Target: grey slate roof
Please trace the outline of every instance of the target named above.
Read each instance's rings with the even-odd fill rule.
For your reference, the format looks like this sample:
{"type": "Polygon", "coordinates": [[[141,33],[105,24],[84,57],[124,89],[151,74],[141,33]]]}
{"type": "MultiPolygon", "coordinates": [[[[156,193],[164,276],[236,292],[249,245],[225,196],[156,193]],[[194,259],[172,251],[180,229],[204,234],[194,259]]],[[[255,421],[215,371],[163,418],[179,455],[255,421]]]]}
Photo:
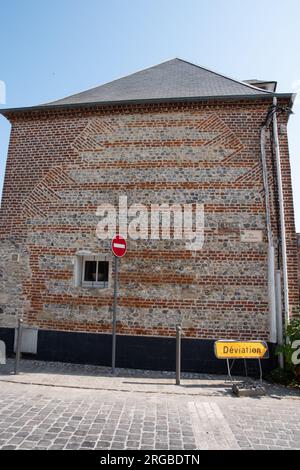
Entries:
{"type": "Polygon", "coordinates": [[[146,69],[74,95],[52,102],[30,107],[0,109],[0,114],[8,117],[9,113],[49,110],[56,108],[83,107],[98,105],[105,105],[152,102],[191,101],[215,100],[220,99],[225,100],[265,98],[269,99],[274,96],[289,99],[291,108],[296,95],[289,93],[277,93],[261,89],[249,83],[239,81],[178,58],[176,58],[146,69]]]}
{"type": "Polygon", "coordinates": [[[176,58],[132,74],[86,91],[49,103],[44,106],[63,105],[71,105],[89,103],[97,103],[131,101],[138,101],[183,98],[229,96],[270,95],[270,92],[262,90],[242,82],[233,79],[180,59],[176,58]]]}

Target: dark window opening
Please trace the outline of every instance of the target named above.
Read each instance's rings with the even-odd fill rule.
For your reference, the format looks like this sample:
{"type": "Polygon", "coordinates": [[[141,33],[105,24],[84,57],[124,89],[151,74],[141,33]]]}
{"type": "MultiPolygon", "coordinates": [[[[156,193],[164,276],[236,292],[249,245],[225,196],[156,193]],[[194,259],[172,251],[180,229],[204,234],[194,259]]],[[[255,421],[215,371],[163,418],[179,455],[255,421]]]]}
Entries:
{"type": "Polygon", "coordinates": [[[97,262],[95,261],[87,261],[85,262],[84,281],[87,282],[95,282],[96,280],[97,262]]]}
{"type": "Polygon", "coordinates": [[[97,281],[100,282],[108,282],[108,267],[109,263],[105,261],[99,261],[98,264],[98,274],[97,281]]]}
{"type": "Polygon", "coordinates": [[[84,260],[83,281],[83,285],[90,287],[108,287],[109,275],[109,261],[84,260]]]}

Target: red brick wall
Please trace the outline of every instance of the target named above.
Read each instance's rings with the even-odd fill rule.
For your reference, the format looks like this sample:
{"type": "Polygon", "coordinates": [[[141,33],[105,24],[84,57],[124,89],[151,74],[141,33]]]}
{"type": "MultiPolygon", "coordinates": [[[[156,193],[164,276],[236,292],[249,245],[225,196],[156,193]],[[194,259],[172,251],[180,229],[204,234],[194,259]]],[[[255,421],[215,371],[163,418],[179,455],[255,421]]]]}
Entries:
{"type": "MultiPolygon", "coordinates": [[[[11,114],[12,130],[2,204],[0,233],[5,253],[22,252],[18,265],[6,257],[3,282],[5,293],[0,299],[3,311],[1,325],[7,325],[14,322],[17,314],[23,311],[27,323],[42,328],[75,331],[109,331],[113,294],[112,287],[102,291],[74,289],[72,260],[77,249],[89,248],[94,252],[110,253],[109,243],[99,242],[95,235],[97,194],[100,201],[115,202],[119,194],[127,194],[134,203],[139,197],[147,204],[160,195],[159,202],[169,202],[164,197],[177,197],[185,202],[204,199],[206,222],[204,248],[195,253],[186,250],[182,242],[128,242],[128,253],[121,263],[121,284],[118,333],[173,336],[176,323],[182,323],[186,336],[202,338],[255,338],[268,339],[267,266],[267,248],[265,226],[265,215],[260,154],[259,130],[271,103],[260,102],[197,104],[131,106],[17,114],[11,114]],[[259,244],[241,244],[239,231],[246,228],[264,230],[264,242],[259,244]],[[4,287],[9,273],[16,281],[16,290],[4,287]],[[198,180],[190,174],[200,175],[198,180]]],[[[296,242],[287,136],[280,133],[286,216],[290,305],[292,310],[299,300],[296,242]]],[[[277,222],[276,193],[270,147],[267,152],[272,198],[272,219],[274,236],[277,241],[277,222]]],[[[279,123],[285,124],[286,117],[280,116],[279,123]]]]}

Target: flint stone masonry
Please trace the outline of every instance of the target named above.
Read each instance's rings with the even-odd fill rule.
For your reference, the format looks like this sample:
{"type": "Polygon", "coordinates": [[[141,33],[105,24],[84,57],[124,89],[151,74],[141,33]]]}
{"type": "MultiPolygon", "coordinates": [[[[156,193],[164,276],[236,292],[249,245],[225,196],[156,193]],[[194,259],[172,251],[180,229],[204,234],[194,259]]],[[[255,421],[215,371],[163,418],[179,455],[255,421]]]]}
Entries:
{"type": "MultiPolygon", "coordinates": [[[[204,149],[192,147],[187,144],[185,146],[185,152],[183,156],[181,149],[174,148],[168,149],[167,147],[161,148],[159,152],[157,146],[155,149],[147,148],[132,149],[131,163],[135,163],[141,166],[146,163],[154,165],[161,160],[162,156],[167,164],[175,161],[179,161],[183,164],[193,164],[200,166],[201,162],[211,162],[217,164],[225,157],[231,154],[230,150],[219,148],[206,148],[204,149]]],[[[83,152],[82,151],[81,158],[83,164],[91,164],[100,163],[103,167],[107,167],[115,162],[126,164],[126,151],[121,148],[110,148],[109,150],[105,149],[105,155],[108,156],[104,159],[103,151],[83,152]]]]}
{"type": "MultiPolygon", "coordinates": [[[[93,213],[76,212],[71,210],[70,212],[65,211],[58,214],[49,214],[46,220],[41,217],[36,217],[32,219],[32,224],[36,225],[40,228],[44,226],[64,226],[77,227],[80,232],[81,226],[86,226],[95,230],[95,228],[100,220],[100,217],[93,213]]],[[[240,227],[247,228],[254,227],[258,229],[264,229],[264,219],[258,215],[253,215],[249,210],[250,214],[245,214],[243,213],[239,215],[228,212],[227,214],[215,214],[207,213],[205,216],[205,225],[207,229],[225,226],[230,227],[239,229],[240,227]]],[[[150,208],[149,209],[147,222],[150,231],[150,208]]],[[[128,217],[129,223],[132,218],[128,217]]],[[[111,200],[110,205],[114,202],[111,200]]],[[[164,202],[160,201],[161,205],[164,202]]]]}
{"type": "Polygon", "coordinates": [[[225,182],[234,180],[246,173],[247,169],[236,169],[232,170],[227,168],[211,169],[196,168],[188,169],[174,169],[166,168],[164,172],[159,168],[157,169],[152,168],[143,170],[137,169],[133,172],[127,172],[116,169],[102,170],[72,170],[69,174],[74,181],[80,183],[89,183],[120,182],[124,183],[141,182],[145,181],[149,182],[162,181],[171,181],[175,183],[179,182],[209,182],[218,181],[221,179],[225,182]]]}
{"type": "MultiPolygon", "coordinates": [[[[240,243],[240,230],[237,229],[228,231],[220,229],[216,226],[212,232],[205,231],[205,244],[203,250],[195,253],[183,253],[186,244],[179,240],[136,240],[130,240],[131,247],[131,251],[127,253],[126,258],[132,257],[132,252],[143,251],[143,257],[151,256],[161,259],[178,259],[177,251],[180,253],[179,259],[183,257],[204,260],[210,260],[208,253],[212,251],[217,253],[223,261],[235,259],[236,261],[240,261],[238,254],[242,250],[245,261],[255,258],[258,260],[265,260],[267,255],[264,246],[260,243],[255,244],[255,250],[253,243],[240,243]]],[[[55,232],[45,231],[39,225],[39,229],[35,232],[29,232],[27,241],[28,245],[36,245],[45,247],[45,253],[47,247],[58,247],[62,250],[68,250],[72,244],[73,249],[69,250],[69,255],[83,248],[83,241],[86,247],[90,247],[91,251],[99,249],[99,244],[95,237],[95,228],[85,227],[85,233],[75,233],[79,230],[70,233],[70,227],[68,227],[68,232],[62,233],[56,230],[55,232]]],[[[110,240],[103,240],[103,247],[110,250],[110,240]]]]}
{"type": "MultiPolygon", "coordinates": [[[[263,195],[254,190],[231,190],[230,192],[222,190],[212,190],[208,189],[202,190],[183,190],[179,192],[175,190],[136,190],[133,188],[130,193],[126,193],[128,204],[137,203],[143,203],[149,199],[153,203],[159,203],[162,201],[169,204],[175,203],[180,204],[188,202],[194,203],[200,201],[207,204],[238,204],[236,205],[247,204],[260,205],[263,209],[263,195]]],[[[121,190],[109,191],[109,188],[104,192],[100,190],[96,192],[91,190],[83,191],[78,190],[70,191],[58,191],[57,193],[60,199],[64,200],[66,204],[72,204],[76,203],[76,208],[84,207],[88,204],[92,204],[96,207],[100,204],[107,202],[107,198],[114,201],[118,204],[119,197],[124,195],[121,190]]]]}
{"type": "Polygon", "coordinates": [[[22,283],[30,273],[28,253],[23,247],[8,241],[1,241],[0,283],[0,324],[10,327],[11,326],[15,326],[18,318],[28,306],[28,302],[24,299],[22,287],[22,283]],[[15,255],[19,255],[17,259],[13,260],[15,255]]]}
{"type": "MultiPolygon", "coordinates": [[[[162,286],[154,285],[150,288],[148,284],[151,278],[134,279],[130,280],[130,276],[126,283],[126,274],[121,278],[126,284],[126,288],[120,288],[120,296],[128,296],[129,293],[137,298],[154,299],[170,299],[181,296],[182,299],[205,299],[205,302],[214,301],[247,299],[251,297],[254,302],[264,301],[267,302],[267,297],[265,291],[264,286],[260,287],[256,286],[252,287],[243,286],[243,289],[238,290],[235,286],[220,287],[217,293],[214,286],[209,286],[194,284],[192,280],[184,287],[180,285],[173,286],[173,282],[162,286]]],[[[60,280],[52,280],[46,281],[46,288],[49,294],[66,294],[75,295],[79,292],[76,287],[72,286],[72,278],[70,281],[60,280]]],[[[88,295],[85,289],[81,289],[81,293],[88,295]]],[[[103,292],[101,297],[108,295],[103,292]]],[[[93,295],[95,294],[95,289],[92,289],[93,295]]],[[[101,294],[101,289],[96,293],[101,294]]],[[[181,281],[179,276],[178,281],[181,281]]]]}
{"type": "MultiPolygon", "coordinates": [[[[0,326],[15,326],[17,316],[22,313],[27,324],[41,329],[106,333],[110,331],[113,300],[113,282],[105,289],[74,287],[74,258],[78,250],[110,255],[110,240],[99,240],[96,236],[96,226],[100,219],[96,214],[97,206],[104,203],[118,204],[119,196],[128,196],[128,203],[159,204],[176,204],[204,203],[205,235],[203,249],[196,252],[186,250],[186,240],[128,240],[128,251],[120,266],[120,293],[117,332],[125,335],[174,336],[176,323],[180,323],[186,336],[199,339],[234,338],[267,340],[269,336],[268,306],[266,221],[259,141],[260,127],[271,103],[242,101],[231,103],[117,106],[104,108],[61,110],[48,110],[25,115],[11,115],[12,130],[1,214],[0,262],[1,266],[0,326]],[[245,229],[262,230],[263,242],[241,243],[240,232],[245,229]],[[20,257],[20,263],[12,263],[10,255],[16,252],[20,257]]],[[[291,311],[298,301],[297,261],[288,150],[285,133],[280,138],[286,206],[286,217],[291,311]]],[[[276,192],[270,170],[272,222],[277,247],[276,192]]],[[[268,166],[272,169],[271,152],[267,147],[268,166]]],[[[286,125],[286,115],[280,115],[280,124],[286,125]]]]}

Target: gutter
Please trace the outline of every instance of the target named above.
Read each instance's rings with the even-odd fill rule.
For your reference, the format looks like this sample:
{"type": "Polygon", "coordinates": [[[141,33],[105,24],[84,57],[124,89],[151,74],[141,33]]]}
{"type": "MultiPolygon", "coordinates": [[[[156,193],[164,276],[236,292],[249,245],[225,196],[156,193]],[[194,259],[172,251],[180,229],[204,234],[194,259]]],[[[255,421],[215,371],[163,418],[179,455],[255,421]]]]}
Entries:
{"type": "Polygon", "coordinates": [[[260,149],[263,179],[265,201],[266,221],[268,244],[268,293],[269,315],[269,339],[271,343],[277,343],[278,339],[278,330],[280,331],[277,326],[276,301],[275,276],[275,253],[271,221],[270,198],[267,166],[266,157],[266,129],[269,127],[274,110],[272,107],[268,112],[265,122],[262,124],[260,134],[260,149]]]}
{"type": "Polygon", "coordinates": [[[240,100],[268,100],[275,97],[281,99],[289,99],[289,106],[292,107],[296,96],[296,94],[286,93],[267,93],[265,94],[233,95],[225,95],[211,96],[179,97],[144,99],[129,100],[109,101],[100,101],[87,103],[53,104],[45,104],[36,106],[13,108],[8,108],[0,109],[0,114],[6,117],[10,114],[15,113],[39,112],[57,110],[65,110],[98,107],[119,106],[126,105],[151,104],[176,103],[187,103],[197,102],[204,103],[212,101],[228,101],[230,102],[240,100]]]}

